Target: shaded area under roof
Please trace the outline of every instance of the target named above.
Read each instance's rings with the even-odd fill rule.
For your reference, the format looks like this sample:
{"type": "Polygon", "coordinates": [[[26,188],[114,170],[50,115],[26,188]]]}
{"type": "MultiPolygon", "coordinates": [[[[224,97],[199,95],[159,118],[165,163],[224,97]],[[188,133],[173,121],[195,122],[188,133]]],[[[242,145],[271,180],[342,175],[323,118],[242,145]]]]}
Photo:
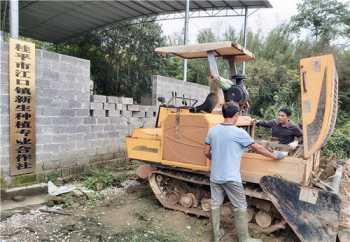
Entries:
{"type": "MultiPolygon", "coordinates": [[[[122,21],[134,19],[142,17],[148,17],[185,11],[186,4],[186,0],[177,1],[165,0],[161,1],[153,0],[134,1],[136,0],[121,0],[119,1],[20,1],[19,10],[19,24],[20,34],[24,36],[55,43],[61,42],[85,32],[114,24],[122,21]]],[[[217,9],[228,8],[226,9],[255,8],[268,8],[272,7],[268,0],[190,0],[190,11],[217,9]]],[[[2,2],[2,9],[5,3],[2,2]]]]}

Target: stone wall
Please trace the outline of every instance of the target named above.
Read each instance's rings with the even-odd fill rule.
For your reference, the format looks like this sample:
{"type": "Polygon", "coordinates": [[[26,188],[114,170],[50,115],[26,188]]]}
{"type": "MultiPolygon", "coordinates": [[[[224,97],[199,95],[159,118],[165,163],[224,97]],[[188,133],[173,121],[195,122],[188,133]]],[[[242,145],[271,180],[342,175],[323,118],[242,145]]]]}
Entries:
{"type": "MultiPolygon", "coordinates": [[[[37,49],[36,54],[36,168],[36,174],[58,169],[83,166],[98,161],[104,161],[120,157],[125,150],[125,138],[135,127],[150,127],[154,125],[158,109],[156,105],[151,106],[134,104],[133,99],[126,97],[117,97],[97,95],[90,95],[90,61],[37,49]]],[[[2,41],[1,45],[0,98],[1,103],[0,110],[1,115],[0,124],[0,152],[1,176],[9,181],[9,115],[8,44],[2,41]]],[[[156,91],[154,95],[168,97],[170,90],[175,90],[190,97],[195,97],[197,93],[200,98],[205,97],[207,88],[196,84],[187,83],[174,79],[158,76],[154,78],[153,84],[156,91]]]]}
{"type": "MultiPolygon", "coordinates": [[[[184,82],[180,80],[174,78],[157,75],[153,77],[152,88],[152,93],[153,105],[158,105],[159,103],[157,99],[159,97],[164,97],[167,103],[172,97],[172,93],[176,93],[176,95],[181,97],[183,96],[187,98],[197,99],[198,101],[197,105],[202,103],[205,99],[209,92],[209,87],[195,83],[188,82],[184,82]]],[[[179,104],[181,103],[176,103],[179,104]]]]}

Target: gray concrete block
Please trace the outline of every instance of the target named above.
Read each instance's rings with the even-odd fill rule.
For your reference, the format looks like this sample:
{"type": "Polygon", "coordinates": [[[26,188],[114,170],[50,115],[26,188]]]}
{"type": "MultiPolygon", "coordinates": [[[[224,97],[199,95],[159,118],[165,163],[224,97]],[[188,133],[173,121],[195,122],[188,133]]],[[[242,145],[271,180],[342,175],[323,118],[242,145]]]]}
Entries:
{"type": "Polygon", "coordinates": [[[62,55],[53,52],[45,51],[47,50],[42,50],[42,58],[43,58],[47,60],[55,61],[59,61],[60,60],[60,56],[62,55]]]}
{"type": "Polygon", "coordinates": [[[100,121],[100,123],[96,125],[90,126],[90,133],[92,133],[96,136],[97,133],[103,131],[104,129],[104,127],[105,123],[100,124],[102,123],[100,121]]]}
{"type": "Polygon", "coordinates": [[[157,111],[158,110],[156,106],[144,105],[140,105],[140,111],[151,112],[157,111]]]}
{"type": "MultiPolygon", "coordinates": [[[[0,95],[4,95],[8,96],[9,91],[9,87],[8,83],[0,83],[0,95]]],[[[0,79],[4,79],[5,81],[6,76],[5,78],[2,74],[0,77],[0,79]]]]}
{"type": "Polygon", "coordinates": [[[144,128],[151,128],[155,126],[155,124],[156,120],[153,118],[146,118],[142,121],[144,121],[144,128]]]}
{"type": "Polygon", "coordinates": [[[36,120],[36,124],[37,126],[48,125],[52,124],[54,119],[53,117],[41,116],[42,117],[37,117],[36,120]]]}
{"type": "Polygon", "coordinates": [[[136,105],[132,104],[134,105],[127,105],[127,110],[130,111],[140,111],[140,105],[136,105]]]}
{"type": "Polygon", "coordinates": [[[92,117],[87,117],[83,119],[83,123],[86,124],[93,125],[91,124],[96,124],[97,123],[96,118],[97,117],[90,116],[92,117]]]}
{"type": "Polygon", "coordinates": [[[103,103],[108,101],[107,100],[106,96],[100,95],[92,95],[91,98],[91,102],[99,103],[103,103]]]}
{"type": "Polygon", "coordinates": [[[129,128],[133,129],[134,128],[143,126],[144,121],[143,118],[133,117],[129,119],[129,128]]]}
{"type": "Polygon", "coordinates": [[[65,117],[59,116],[61,117],[57,117],[52,119],[52,123],[53,125],[64,126],[68,126],[72,125],[72,123],[74,119],[71,117],[65,117]]]}
{"type": "Polygon", "coordinates": [[[120,111],[118,110],[109,110],[109,117],[119,117],[120,115],[120,111]]]}
{"type": "Polygon", "coordinates": [[[57,146],[59,149],[58,153],[59,152],[72,152],[72,147],[75,147],[74,143],[73,143],[70,141],[68,141],[72,143],[66,143],[57,145],[57,146]]]}
{"type": "Polygon", "coordinates": [[[43,153],[50,153],[56,155],[58,155],[54,153],[59,152],[59,146],[58,144],[54,144],[50,143],[48,144],[38,144],[38,149],[41,149],[43,153]]]}
{"type": "Polygon", "coordinates": [[[109,119],[108,117],[98,117],[97,120],[97,124],[107,124],[109,119]]]}
{"type": "Polygon", "coordinates": [[[102,110],[103,108],[103,103],[99,103],[91,102],[90,105],[90,109],[93,110],[102,110]]]}
{"type": "Polygon", "coordinates": [[[74,109],[74,116],[81,117],[85,117],[89,116],[89,109],[74,109]]]}
{"type": "Polygon", "coordinates": [[[85,125],[79,125],[75,126],[69,128],[69,133],[71,134],[80,133],[84,133],[89,132],[90,128],[89,130],[89,126],[85,125]]]}
{"type": "Polygon", "coordinates": [[[147,118],[151,118],[156,117],[157,113],[152,111],[147,111],[145,117],[147,118]]]}
{"type": "Polygon", "coordinates": [[[95,109],[97,110],[93,110],[93,116],[98,117],[105,117],[106,115],[106,110],[100,109],[95,109]]]}
{"type": "Polygon", "coordinates": [[[2,147],[6,145],[9,145],[10,140],[9,140],[10,138],[8,130],[9,131],[8,129],[7,132],[4,132],[4,130],[1,130],[0,133],[1,134],[0,137],[0,145],[1,143],[0,147],[2,147]]]}
{"type": "Polygon", "coordinates": [[[62,109],[60,112],[60,116],[66,116],[71,117],[75,115],[75,113],[74,109],[62,109]]]}
{"type": "Polygon", "coordinates": [[[132,117],[141,118],[145,118],[145,112],[143,111],[132,111],[132,117]]]}
{"type": "Polygon", "coordinates": [[[69,135],[65,134],[60,134],[56,135],[53,135],[52,138],[52,143],[58,143],[58,144],[67,142],[69,138],[69,135]]]}
{"type": "Polygon", "coordinates": [[[118,97],[114,96],[107,96],[107,102],[110,103],[116,103],[114,104],[118,103],[118,97]]]}
{"type": "Polygon", "coordinates": [[[116,110],[116,104],[112,103],[103,103],[103,109],[106,110],[116,110]]]}
{"type": "Polygon", "coordinates": [[[38,116],[55,116],[59,117],[60,116],[61,108],[59,108],[48,106],[40,106],[42,107],[38,107],[36,114],[38,116]]]}
{"type": "Polygon", "coordinates": [[[37,137],[36,141],[38,145],[43,144],[48,144],[52,142],[52,137],[54,136],[47,134],[49,135],[37,135],[37,137]]]}
{"type": "Polygon", "coordinates": [[[123,110],[123,106],[126,106],[124,105],[119,103],[117,104],[116,105],[116,109],[119,110],[123,110]]]}
{"type": "MultiPolygon", "coordinates": [[[[65,63],[73,65],[71,66],[76,66],[73,64],[77,64],[76,65],[82,62],[84,60],[79,58],[76,57],[60,54],[60,58],[61,62],[65,62],[65,63]]],[[[87,60],[85,60],[85,61],[89,61],[87,60]]]]}
{"type": "Polygon", "coordinates": [[[45,126],[41,126],[37,125],[36,128],[36,134],[38,135],[48,133],[53,134],[51,133],[55,133],[54,131],[55,127],[53,125],[45,126]]]}
{"type": "Polygon", "coordinates": [[[115,125],[105,125],[104,127],[104,131],[110,132],[111,131],[115,130],[116,129],[115,125]]]}
{"type": "Polygon", "coordinates": [[[134,110],[137,111],[142,111],[146,112],[147,110],[147,106],[141,105],[137,105],[139,106],[138,110],[134,110]]]}
{"type": "Polygon", "coordinates": [[[132,117],[132,113],[133,112],[129,111],[122,110],[120,116],[122,117],[126,117],[127,118],[132,117]]]}
{"type": "Polygon", "coordinates": [[[1,94],[0,99],[1,106],[6,105],[8,108],[9,96],[10,95],[2,95],[1,94]]]}
{"type": "Polygon", "coordinates": [[[90,133],[90,132],[84,136],[87,141],[90,142],[96,139],[96,133],[90,133]]]}
{"type": "Polygon", "coordinates": [[[69,107],[74,109],[77,108],[82,108],[82,103],[80,101],[70,100],[69,101],[69,107]]]}
{"type": "Polygon", "coordinates": [[[133,98],[123,97],[119,97],[118,99],[118,103],[125,104],[133,104],[133,98]]]}
{"type": "Polygon", "coordinates": [[[37,79],[37,83],[38,81],[42,86],[45,82],[49,84],[49,86],[50,88],[51,84],[55,87],[56,87],[57,83],[60,79],[59,76],[60,76],[59,72],[60,71],[54,70],[48,66],[44,66],[43,74],[42,78],[37,79]]]}

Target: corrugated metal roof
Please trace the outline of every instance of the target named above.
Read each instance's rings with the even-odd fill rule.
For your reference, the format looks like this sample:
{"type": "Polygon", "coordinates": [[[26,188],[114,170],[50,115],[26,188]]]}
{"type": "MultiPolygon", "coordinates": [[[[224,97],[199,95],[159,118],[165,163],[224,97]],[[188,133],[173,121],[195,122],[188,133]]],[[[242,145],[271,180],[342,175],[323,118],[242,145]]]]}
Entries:
{"type": "MultiPolygon", "coordinates": [[[[19,11],[20,13],[20,33],[21,35],[51,42],[61,42],[79,34],[87,31],[106,26],[122,21],[141,17],[158,15],[184,11],[185,10],[186,0],[177,1],[165,0],[161,1],[153,0],[128,0],[121,0],[117,1],[20,1],[19,11]]],[[[214,9],[227,8],[268,8],[272,7],[268,0],[190,0],[190,11],[214,9]]]]}

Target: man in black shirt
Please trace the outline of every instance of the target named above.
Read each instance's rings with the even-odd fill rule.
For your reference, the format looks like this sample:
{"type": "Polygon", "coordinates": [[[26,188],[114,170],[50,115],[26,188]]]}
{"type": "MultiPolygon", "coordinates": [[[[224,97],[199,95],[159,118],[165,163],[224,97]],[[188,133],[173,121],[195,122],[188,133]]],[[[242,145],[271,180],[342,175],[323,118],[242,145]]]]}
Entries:
{"type": "Polygon", "coordinates": [[[289,119],[291,115],[291,111],[287,108],[281,108],[278,113],[277,119],[275,120],[266,121],[262,120],[257,121],[256,125],[259,127],[261,126],[262,127],[271,128],[272,132],[272,137],[277,138],[280,144],[292,144],[292,143],[297,145],[296,141],[295,143],[295,138],[297,138],[300,144],[302,141],[302,133],[301,129],[297,126],[291,123],[289,119]]]}

